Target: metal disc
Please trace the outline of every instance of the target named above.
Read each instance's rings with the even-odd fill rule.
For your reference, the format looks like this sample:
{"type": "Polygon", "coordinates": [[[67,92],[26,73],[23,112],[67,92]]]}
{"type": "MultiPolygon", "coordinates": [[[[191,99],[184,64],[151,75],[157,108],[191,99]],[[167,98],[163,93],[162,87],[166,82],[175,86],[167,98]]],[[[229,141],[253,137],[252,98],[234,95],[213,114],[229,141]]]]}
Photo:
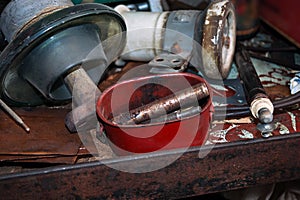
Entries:
{"type": "Polygon", "coordinates": [[[210,5],[207,10],[206,18],[203,27],[203,38],[202,42],[203,50],[202,54],[203,60],[203,68],[205,73],[207,77],[214,79],[225,79],[228,75],[230,71],[235,49],[236,37],[236,20],[234,8],[233,4],[229,1],[213,1],[210,5]]]}

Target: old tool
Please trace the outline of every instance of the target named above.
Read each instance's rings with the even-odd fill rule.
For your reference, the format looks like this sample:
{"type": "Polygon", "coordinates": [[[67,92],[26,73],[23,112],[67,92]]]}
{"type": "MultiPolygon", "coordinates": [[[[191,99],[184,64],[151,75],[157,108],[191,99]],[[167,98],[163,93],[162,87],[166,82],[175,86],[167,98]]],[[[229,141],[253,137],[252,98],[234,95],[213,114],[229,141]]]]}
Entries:
{"type": "MultiPolygon", "coordinates": [[[[236,52],[235,59],[239,73],[239,75],[242,81],[247,98],[248,103],[250,106],[250,110],[253,116],[258,119],[264,126],[273,127],[268,125],[268,124],[272,123],[273,119],[273,115],[274,107],[271,101],[267,95],[262,85],[253,65],[251,61],[248,53],[241,44],[238,44],[236,52]]],[[[263,134],[264,137],[267,134],[263,134]]],[[[270,132],[273,130],[269,130],[270,132]]]]}
{"type": "Polygon", "coordinates": [[[181,108],[182,109],[187,108],[193,104],[195,100],[195,98],[199,101],[209,96],[209,92],[207,87],[204,83],[200,83],[189,88],[179,91],[175,94],[170,95],[161,99],[159,99],[141,107],[132,110],[128,113],[123,113],[113,118],[112,122],[116,124],[138,124],[145,121],[162,116],[175,111],[181,108]]]}
{"type": "Polygon", "coordinates": [[[147,61],[153,60],[157,56],[168,53],[172,54],[176,54],[189,61],[195,67],[200,67],[199,70],[202,70],[206,76],[216,79],[221,79],[226,78],[230,70],[235,48],[236,34],[236,30],[235,13],[234,8],[231,2],[227,0],[212,1],[205,10],[181,10],[169,12],[130,12],[128,8],[121,6],[115,8],[125,19],[128,30],[126,46],[121,56],[124,60],[147,61]]]}
{"type": "MultiPolygon", "coordinates": [[[[91,95],[97,95],[95,83],[99,81],[108,64],[116,57],[120,54],[125,44],[125,35],[121,33],[126,30],[125,23],[120,15],[112,9],[106,6],[99,4],[84,4],[74,6],[70,0],[50,1],[46,0],[38,1],[27,1],[15,0],[10,2],[4,10],[1,16],[1,27],[5,36],[9,43],[0,56],[1,93],[1,97],[10,104],[20,106],[34,106],[43,104],[50,105],[60,105],[69,102],[73,96],[78,95],[78,99],[91,91],[91,95]],[[73,85],[77,82],[83,83],[78,87],[70,86],[71,81],[73,85]]],[[[89,115],[81,109],[82,116],[89,115]]],[[[90,112],[87,108],[86,112],[90,112]]]]}
{"type": "Polygon", "coordinates": [[[145,123],[155,123],[168,122],[178,120],[176,121],[181,120],[185,118],[193,116],[197,114],[200,114],[202,109],[200,106],[191,106],[193,107],[184,108],[168,114],[165,116],[161,116],[157,118],[152,119],[144,122],[145,123]]]}

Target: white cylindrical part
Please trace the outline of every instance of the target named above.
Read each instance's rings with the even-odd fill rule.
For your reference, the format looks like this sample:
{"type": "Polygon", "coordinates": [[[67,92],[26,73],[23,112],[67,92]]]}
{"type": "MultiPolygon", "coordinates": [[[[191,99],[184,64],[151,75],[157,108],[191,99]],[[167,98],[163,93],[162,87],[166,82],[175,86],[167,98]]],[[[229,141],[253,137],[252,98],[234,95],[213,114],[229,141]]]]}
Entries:
{"type": "Polygon", "coordinates": [[[2,13],[0,22],[2,31],[5,37],[8,42],[12,41],[16,35],[29,25],[37,21],[43,17],[51,13],[60,9],[74,5],[70,0],[38,0],[40,1],[32,0],[12,0],[5,8],[2,13]]]}
{"type": "Polygon", "coordinates": [[[127,29],[127,42],[124,50],[120,58],[126,60],[144,61],[146,62],[152,60],[153,58],[161,53],[163,46],[165,26],[169,13],[169,12],[156,13],[154,12],[138,12],[130,11],[124,6],[118,6],[114,9],[122,15],[126,23],[127,29]]]}
{"type": "Polygon", "coordinates": [[[272,115],[274,111],[274,107],[272,103],[269,98],[264,98],[264,97],[262,98],[258,98],[252,101],[250,107],[251,112],[252,114],[255,118],[259,118],[259,112],[260,110],[265,108],[265,109],[269,110],[272,115]]]}

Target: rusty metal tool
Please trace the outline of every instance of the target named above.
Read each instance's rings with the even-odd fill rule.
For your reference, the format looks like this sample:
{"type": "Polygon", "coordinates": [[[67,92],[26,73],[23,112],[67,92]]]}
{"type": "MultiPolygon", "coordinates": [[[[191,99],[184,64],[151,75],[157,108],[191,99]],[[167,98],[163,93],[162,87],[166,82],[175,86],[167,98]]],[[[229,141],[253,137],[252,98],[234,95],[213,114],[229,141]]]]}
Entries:
{"type": "Polygon", "coordinates": [[[179,109],[180,108],[187,108],[195,103],[195,100],[199,101],[199,100],[203,99],[208,96],[209,96],[209,92],[207,87],[204,83],[200,83],[191,87],[177,92],[164,98],[160,99],[148,104],[132,110],[126,113],[123,113],[117,116],[112,119],[113,123],[118,124],[138,124],[145,121],[163,116],[167,113],[170,113],[179,109]]]}
{"type": "Polygon", "coordinates": [[[200,114],[202,109],[200,106],[191,106],[193,107],[184,108],[168,114],[157,118],[151,119],[151,121],[146,121],[143,123],[153,123],[168,122],[176,120],[180,120],[184,118],[192,116],[198,114],[200,114]]]}
{"type": "Polygon", "coordinates": [[[13,111],[1,98],[0,101],[0,105],[9,115],[10,116],[14,119],[16,123],[18,123],[28,134],[30,131],[30,129],[18,114],[13,111]]]}

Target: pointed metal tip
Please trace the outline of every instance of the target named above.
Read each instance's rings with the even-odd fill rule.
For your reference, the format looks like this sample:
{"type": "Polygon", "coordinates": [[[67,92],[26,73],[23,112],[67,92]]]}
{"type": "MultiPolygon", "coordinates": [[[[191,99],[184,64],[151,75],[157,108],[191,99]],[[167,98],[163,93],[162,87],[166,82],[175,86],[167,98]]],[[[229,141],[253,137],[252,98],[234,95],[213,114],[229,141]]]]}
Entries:
{"type": "Polygon", "coordinates": [[[22,127],[24,128],[27,133],[30,133],[30,128],[24,123],[22,123],[22,127]]]}

